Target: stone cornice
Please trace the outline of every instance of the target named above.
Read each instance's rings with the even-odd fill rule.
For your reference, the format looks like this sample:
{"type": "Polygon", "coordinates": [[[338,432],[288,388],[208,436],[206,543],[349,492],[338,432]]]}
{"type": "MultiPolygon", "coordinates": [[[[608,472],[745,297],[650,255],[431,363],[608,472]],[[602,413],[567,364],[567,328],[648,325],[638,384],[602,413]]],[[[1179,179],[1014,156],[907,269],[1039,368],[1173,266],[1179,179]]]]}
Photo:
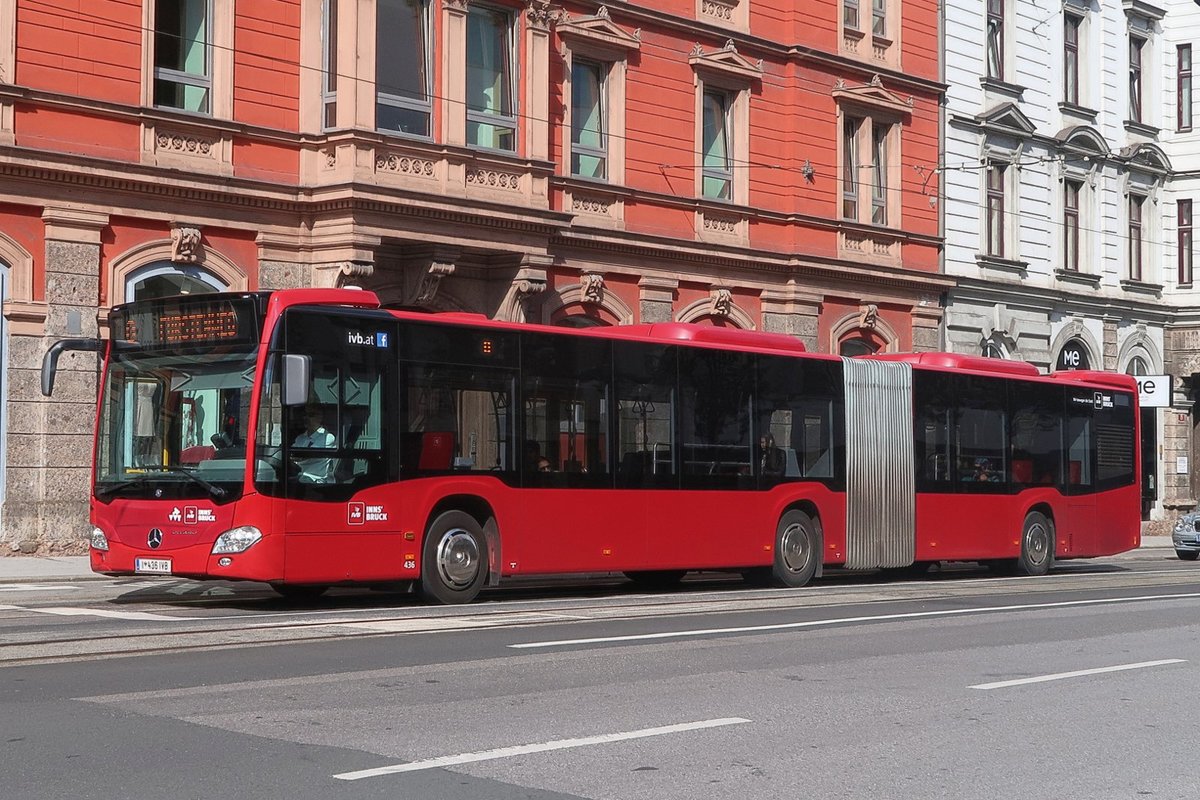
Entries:
{"type": "Polygon", "coordinates": [[[618,254],[638,260],[653,259],[661,261],[744,271],[750,273],[801,274],[831,283],[884,285],[909,291],[936,294],[952,289],[955,284],[954,278],[938,273],[916,272],[899,267],[860,264],[837,258],[802,254],[770,253],[760,250],[726,247],[716,249],[698,242],[693,244],[674,239],[604,230],[586,231],[568,230],[551,239],[551,249],[561,247],[618,254]]]}

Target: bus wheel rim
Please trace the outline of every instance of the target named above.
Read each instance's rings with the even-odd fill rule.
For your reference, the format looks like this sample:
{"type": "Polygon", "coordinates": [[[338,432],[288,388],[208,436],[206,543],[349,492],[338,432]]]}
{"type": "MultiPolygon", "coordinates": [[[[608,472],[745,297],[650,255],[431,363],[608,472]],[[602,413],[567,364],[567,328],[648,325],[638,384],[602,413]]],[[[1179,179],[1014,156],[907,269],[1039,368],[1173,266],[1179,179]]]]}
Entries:
{"type": "Polygon", "coordinates": [[[783,562],[786,569],[791,572],[801,572],[806,568],[811,555],[808,546],[808,535],[803,525],[793,524],[786,529],[781,537],[780,548],[783,562]]]}
{"type": "Polygon", "coordinates": [[[458,587],[464,587],[470,585],[478,574],[480,561],[480,551],[475,537],[463,529],[451,529],[442,536],[437,549],[437,564],[440,575],[447,584],[458,587]]]}
{"type": "Polygon", "coordinates": [[[1028,561],[1035,565],[1040,565],[1046,561],[1049,551],[1049,536],[1047,528],[1040,524],[1034,524],[1029,529],[1026,535],[1026,553],[1028,561]]]}

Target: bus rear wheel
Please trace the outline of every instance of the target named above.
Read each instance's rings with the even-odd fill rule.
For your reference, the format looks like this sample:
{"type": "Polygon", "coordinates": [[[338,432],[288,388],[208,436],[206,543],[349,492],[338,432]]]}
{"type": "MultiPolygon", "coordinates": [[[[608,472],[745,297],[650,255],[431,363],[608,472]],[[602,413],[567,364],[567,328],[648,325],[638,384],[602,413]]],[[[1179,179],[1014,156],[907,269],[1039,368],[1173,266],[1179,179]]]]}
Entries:
{"type": "Polygon", "coordinates": [[[1026,517],[1022,532],[1020,554],[1015,564],[1017,574],[1027,576],[1040,576],[1048,573],[1053,563],[1055,538],[1052,524],[1041,512],[1031,512],[1026,517]]]}
{"type": "Polygon", "coordinates": [[[425,533],[422,554],[422,572],[420,590],[422,597],[428,601],[444,604],[458,604],[471,602],[482,589],[488,573],[488,551],[482,528],[475,518],[463,511],[445,511],[432,521],[425,533]]]}
{"type": "Polygon", "coordinates": [[[822,552],[815,522],[807,513],[793,509],[782,516],[777,527],[775,542],[775,555],[772,570],[772,581],[776,586],[792,588],[805,586],[815,575],[822,552]]]}

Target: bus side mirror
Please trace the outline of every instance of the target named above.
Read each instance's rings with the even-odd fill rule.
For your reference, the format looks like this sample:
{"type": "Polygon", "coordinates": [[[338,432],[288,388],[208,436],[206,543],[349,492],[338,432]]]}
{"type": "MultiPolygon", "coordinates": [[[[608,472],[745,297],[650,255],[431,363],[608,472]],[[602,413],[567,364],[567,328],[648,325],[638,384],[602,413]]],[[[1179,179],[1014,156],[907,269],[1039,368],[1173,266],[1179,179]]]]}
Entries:
{"type": "Polygon", "coordinates": [[[44,396],[48,397],[52,395],[57,366],[60,355],[66,350],[100,352],[103,347],[103,341],[97,338],[89,339],[62,339],[52,345],[44,355],[41,371],[41,391],[44,396]]]}
{"type": "Polygon", "coordinates": [[[282,391],[282,403],[287,406],[304,405],[308,400],[311,372],[311,360],[309,356],[294,354],[285,354],[283,358],[282,391]]]}

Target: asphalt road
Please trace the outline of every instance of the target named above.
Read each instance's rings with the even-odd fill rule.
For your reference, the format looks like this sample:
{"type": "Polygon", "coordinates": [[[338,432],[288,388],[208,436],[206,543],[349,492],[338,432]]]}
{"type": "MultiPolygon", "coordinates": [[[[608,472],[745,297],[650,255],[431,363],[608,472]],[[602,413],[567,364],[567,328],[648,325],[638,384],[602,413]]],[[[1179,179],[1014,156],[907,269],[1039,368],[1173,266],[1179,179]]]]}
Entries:
{"type": "Polygon", "coordinates": [[[735,580],[710,575],[688,581],[678,593],[645,595],[611,579],[582,586],[553,582],[489,593],[472,607],[431,608],[399,595],[341,591],[307,606],[287,605],[261,586],[142,580],[0,585],[0,797],[10,800],[68,798],[489,798],[681,798],[1195,798],[1192,762],[1200,641],[1200,565],[1180,563],[1169,550],[1142,550],[1109,560],[1064,563],[1045,579],[998,578],[981,569],[956,568],[917,582],[866,574],[833,574],[800,591],[748,590],[735,580]]]}

